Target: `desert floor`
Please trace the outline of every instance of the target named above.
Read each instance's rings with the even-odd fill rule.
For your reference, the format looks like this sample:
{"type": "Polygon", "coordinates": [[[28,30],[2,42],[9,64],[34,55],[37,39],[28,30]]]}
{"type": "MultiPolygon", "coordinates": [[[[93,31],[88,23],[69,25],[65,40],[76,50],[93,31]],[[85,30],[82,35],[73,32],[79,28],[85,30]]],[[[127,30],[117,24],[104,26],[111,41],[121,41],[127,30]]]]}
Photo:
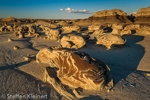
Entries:
{"type": "MultiPolygon", "coordinates": [[[[92,91],[83,91],[82,95],[86,95],[86,97],[80,99],[83,100],[108,100],[106,99],[115,100],[150,100],[150,35],[134,34],[130,36],[123,36],[127,41],[124,47],[120,48],[113,48],[109,50],[102,46],[92,44],[91,42],[87,42],[86,46],[77,50],[85,52],[92,56],[101,60],[109,66],[111,70],[110,72],[114,79],[115,83],[113,88],[109,90],[104,89],[104,90],[98,92],[92,91]]],[[[47,40],[40,38],[29,37],[23,38],[18,38],[13,36],[13,32],[8,32],[6,33],[0,33],[0,90],[0,100],[5,100],[8,94],[13,95],[17,94],[24,95],[31,94],[36,95],[34,94],[41,95],[47,95],[47,100],[66,100],[66,98],[57,93],[50,85],[46,83],[46,84],[42,82],[43,76],[44,68],[50,65],[44,64],[39,64],[34,61],[29,62],[23,60],[23,57],[29,57],[35,59],[36,55],[41,48],[53,46],[58,46],[60,42],[47,40]],[[13,50],[14,46],[18,46],[21,48],[18,50],[13,50]],[[8,38],[10,38],[14,41],[8,42],[8,38]]]]}

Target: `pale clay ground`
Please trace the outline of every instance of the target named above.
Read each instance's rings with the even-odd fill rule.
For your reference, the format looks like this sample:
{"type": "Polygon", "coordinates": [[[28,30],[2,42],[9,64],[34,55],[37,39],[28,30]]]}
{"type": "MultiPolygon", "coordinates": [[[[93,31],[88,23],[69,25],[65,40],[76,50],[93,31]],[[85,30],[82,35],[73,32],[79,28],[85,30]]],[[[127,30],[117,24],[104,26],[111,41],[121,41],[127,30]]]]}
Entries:
{"type": "MultiPolygon", "coordinates": [[[[112,76],[113,76],[115,83],[114,87],[112,89],[108,90],[105,89],[99,92],[89,91],[83,91],[82,95],[86,95],[86,97],[80,99],[83,100],[109,100],[107,99],[114,100],[150,100],[150,76],[147,76],[147,73],[150,73],[150,35],[146,35],[144,36],[139,34],[135,34],[130,36],[122,36],[127,40],[126,45],[122,48],[113,48],[109,50],[102,46],[95,45],[87,42],[86,47],[77,50],[83,51],[94,57],[99,59],[103,61],[110,67],[112,76]]],[[[1,75],[0,82],[0,97],[3,93],[4,95],[9,94],[30,94],[47,95],[49,100],[66,100],[66,98],[57,93],[50,85],[46,84],[46,85],[42,82],[44,69],[50,65],[44,64],[37,64],[35,61],[29,62],[23,60],[23,57],[29,54],[31,55],[31,58],[35,58],[36,55],[41,48],[52,46],[57,46],[60,44],[55,41],[46,40],[39,38],[24,38],[20,39],[11,35],[14,33],[9,32],[7,33],[0,33],[0,77],[1,75]],[[18,50],[14,50],[13,47],[18,46],[21,48],[18,50]],[[14,41],[8,42],[8,38],[14,39],[12,40],[14,41]]],[[[0,100],[5,100],[5,98],[0,98],[0,100]]]]}

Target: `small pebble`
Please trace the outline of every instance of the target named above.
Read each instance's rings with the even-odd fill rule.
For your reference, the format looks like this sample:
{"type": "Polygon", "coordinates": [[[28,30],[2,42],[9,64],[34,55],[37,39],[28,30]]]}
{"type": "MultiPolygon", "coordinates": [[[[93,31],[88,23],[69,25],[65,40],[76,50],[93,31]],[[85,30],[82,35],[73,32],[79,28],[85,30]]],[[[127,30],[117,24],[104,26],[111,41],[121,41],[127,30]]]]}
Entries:
{"type": "Polygon", "coordinates": [[[25,61],[29,61],[29,58],[27,57],[23,57],[24,62],[25,61]]]}
{"type": "Polygon", "coordinates": [[[9,37],[8,42],[11,42],[13,40],[10,38],[9,37]]]}
{"type": "Polygon", "coordinates": [[[150,76],[150,73],[145,74],[148,76],[150,76]]]}
{"type": "Polygon", "coordinates": [[[14,46],[14,50],[17,50],[21,48],[17,46],[14,46]]]}
{"type": "Polygon", "coordinates": [[[108,92],[110,92],[109,88],[107,91],[108,92]]]}
{"type": "Polygon", "coordinates": [[[112,88],[111,92],[115,91],[113,90],[112,88]]]}
{"type": "Polygon", "coordinates": [[[28,54],[27,53],[27,57],[30,57],[32,55],[28,54]]]}

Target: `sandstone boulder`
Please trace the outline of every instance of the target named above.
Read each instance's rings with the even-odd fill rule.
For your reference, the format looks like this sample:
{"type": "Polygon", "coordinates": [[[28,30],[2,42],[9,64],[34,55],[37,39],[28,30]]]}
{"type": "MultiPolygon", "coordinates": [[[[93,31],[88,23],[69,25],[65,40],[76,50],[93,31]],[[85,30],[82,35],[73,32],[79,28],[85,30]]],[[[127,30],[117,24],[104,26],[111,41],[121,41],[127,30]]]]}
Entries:
{"type": "Polygon", "coordinates": [[[148,26],[142,26],[139,30],[135,31],[138,33],[136,34],[146,35],[150,35],[150,27],[148,26]]]}
{"type": "Polygon", "coordinates": [[[92,25],[88,26],[88,28],[89,32],[93,32],[97,30],[101,30],[102,28],[102,26],[100,25],[92,25]]]}
{"type": "Polygon", "coordinates": [[[120,36],[115,34],[103,33],[101,35],[100,33],[97,37],[96,35],[97,40],[96,44],[98,44],[103,45],[107,47],[107,49],[111,49],[111,46],[114,45],[124,45],[126,41],[120,36]]]}
{"type": "Polygon", "coordinates": [[[38,37],[39,35],[39,33],[37,31],[36,26],[31,25],[31,26],[28,27],[28,36],[34,36],[38,37]]]}
{"type": "Polygon", "coordinates": [[[125,26],[125,28],[123,29],[128,30],[139,30],[140,28],[140,24],[132,24],[125,26]]]}
{"type": "Polygon", "coordinates": [[[83,33],[81,34],[84,39],[84,40],[88,40],[90,37],[88,33],[83,33]]]}
{"type": "Polygon", "coordinates": [[[93,34],[97,34],[104,33],[104,30],[102,29],[98,29],[100,30],[95,30],[93,34]]]}
{"type": "Polygon", "coordinates": [[[121,30],[123,29],[123,25],[119,24],[113,24],[112,27],[113,31],[110,33],[115,34],[120,34],[121,30]]]}
{"type": "Polygon", "coordinates": [[[9,26],[7,26],[7,28],[9,31],[13,31],[13,27],[9,26]]]}
{"type": "Polygon", "coordinates": [[[64,36],[62,37],[61,42],[61,46],[65,48],[73,48],[77,49],[83,47],[86,43],[84,39],[83,38],[83,37],[76,35],[70,34],[66,36],[64,36]]]}
{"type": "Polygon", "coordinates": [[[63,26],[62,29],[64,32],[70,32],[75,31],[80,32],[81,28],[80,26],[75,25],[73,26],[63,26]]]}
{"type": "Polygon", "coordinates": [[[45,48],[39,51],[37,55],[36,56],[36,61],[39,63],[46,63],[50,65],[50,67],[47,67],[45,71],[45,74],[43,80],[45,82],[47,82],[51,84],[57,92],[67,97],[68,98],[73,99],[74,96],[73,96],[77,94],[74,89],[73,91],[73,95],[70,93],[65,90],[68,88],[64,88],[61,86],[65,85],[69,86],[70,90],[72,88],[80,88],[88,90],[99,90],[103,89],[106,84],[107,86],[109,82],[110,83],[109,86],[113,86],[113,81],[109,73],[109,67],[103,62],[99,60],[94,58],[83,52],[75,51],[67,49],[61,48],[53,48],[49,47],[51,48],[45,48]],[[57,67],[57,70],[53,70],[56,69],[57,67]]]}
{"type": "Polygon", "coordinates": [[[125,30],[125,29],[121,31],[120,34],[121,36],[126,35],[131,35],[132,34],[131,30],[125,30]]]}
{"type": "Polygon", "coordinates": [[[1,26],[3,27],[0,27],[0,32],[3,32],[5,30],[5,26],[1,26]]]}
{"type": "Polygon", "coordinates": [[[57,29],[50,29],[44,33],[46,34],[48,39],[51,40],[58,40],[59,42],[61,34],[61,30],[57,29]]]}

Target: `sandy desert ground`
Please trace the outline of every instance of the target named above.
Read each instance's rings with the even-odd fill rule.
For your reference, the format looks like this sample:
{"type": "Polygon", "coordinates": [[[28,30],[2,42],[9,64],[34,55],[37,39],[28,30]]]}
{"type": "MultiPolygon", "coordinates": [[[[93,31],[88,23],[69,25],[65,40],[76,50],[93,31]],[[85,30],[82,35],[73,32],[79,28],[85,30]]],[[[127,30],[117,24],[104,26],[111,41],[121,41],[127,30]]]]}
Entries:
{"type": "MultiPolygon", "coordinates": [[[[125,46],[121,48],[113,48],[109,50],[106,50],[106,47],[102,46],[96,45],[88,41],[85,46],[77,50],[82,51],[94,57],[103,61],[109,66],[111,70],[110,72],[113,77],[115,83],[113,88],[109,89],[110,90],[105,89],[98,92],[85,90],[80,94],[86,96],[79,100],[149,100],[150,98],[150,66],[149,68],[150,62],[150,35],[145,35],[136,33],[128,36],[123,36],[126,40],[125,46]]],[[[38,64],[35,60],[36,55],[40,49],[47,47],[54,46],[58,46],[60,43],[56,41],[43,39],[39,37],[29,37],[21,38],[15,37],[13,32],[2,32],[0,35],[0,77],[1,75],[0,82],[0,90],[1,100],[9,99],[13,99],[13,98],[7,98],[11,95],[15,95],[17,94],[22,95],[26,95],[28,94],[44,96],[43,99],[53,100],[66,100],[67,98],[61,95],[54,90],[51,85],[43,82],[43,76],[45,68],[49,66],[48,64],[38,64]],[[32,61],[26,61],[22,59],[26,57],[33,59],[32,61]],[[13,50],[14,46],[20,47],[20,50],[13,50]],[[8,40],[10,37],[12,40],[10,43],[8,40]]],[[[39,100],[43,98],[38,99],[30,96],[27,100],[37,99],[39,100]]],[[[84,30],[80,32],[86,32],[89,30],[84,30]]],[[[77,35],[77,32],[72,33],[77,35]]],[[[61,34],[66,35],[66,32],[61,34]]],[[[14,100],[18,100],[18,99],[14,98],[14,100]]]]}

